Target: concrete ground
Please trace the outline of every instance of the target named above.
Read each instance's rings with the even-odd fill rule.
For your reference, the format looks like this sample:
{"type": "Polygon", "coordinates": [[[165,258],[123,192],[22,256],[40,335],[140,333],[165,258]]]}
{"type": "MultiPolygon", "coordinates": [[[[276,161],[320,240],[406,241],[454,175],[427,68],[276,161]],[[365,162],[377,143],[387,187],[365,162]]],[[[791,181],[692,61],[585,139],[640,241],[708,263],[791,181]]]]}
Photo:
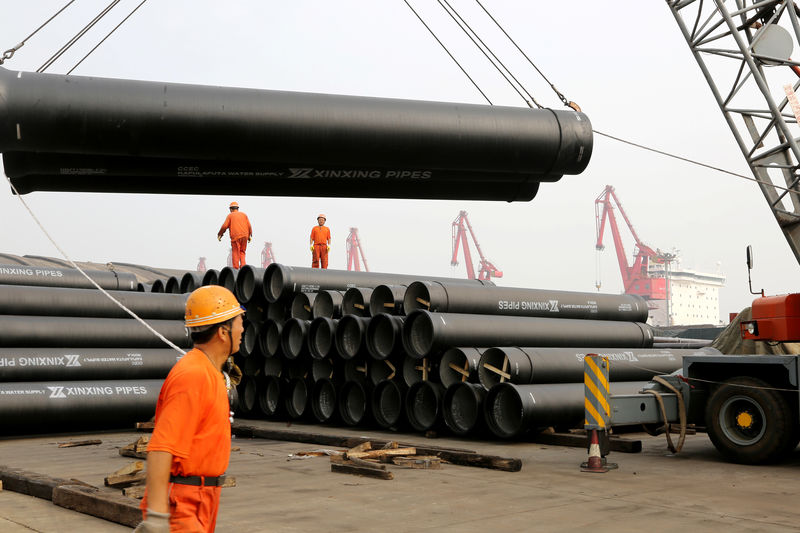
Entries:
{"type": "MultiPolygon", "coordinates": [[[[785,463],[774,466],[746,466],[723,463],[705,434],[689,436],[681,454],[668,455],[664,438],[639,433],[624,436],[643,440],[642,454],[612,453],[608,458],[620,467],[605,474],[581,473],[578,465],[587,458],[585,449],[551,446],[522,442],[506,443],[445,438],[427,439],[418,435],[400,435],[378,431],[293,424],[289,429],[320,433],[393,439],[429,446],[466,448],[487,454],[522,458],[522,471],[513,473],[444,464],[441,470],[413,470],[390,466],[395,479],[382,480],[332,473],[326,456],[290,461],[288,455],[323,448],[318,445],[256,439],[235,439],[228,474],[235,476],[238,486],[224,489],[217,532],[459,531],[464,533],[494,531],[571,531],[660,532],[691,531],[762,532],[799,530],[800,516],[797,494],[800,448],[785,463]]],[[[139,438],[139,432],[118,432],[93,435],[64,435],[0,440],[0,464],[63,478],[75,478],[102,488],[104,477],[133,460],[118,455],[118,448],[139,438]],[[57,448],[57,442],[101,438],[100,446],[57,448]]],[[[129,528],[54,506],[51,502],[6,491],[0,492],[0,531],[5,533],[78,531],[87,533],[125,531],[129,528]]],[[[288,428],[286,423],[259,421],[245,422],[274,429],[288,428]]]]}

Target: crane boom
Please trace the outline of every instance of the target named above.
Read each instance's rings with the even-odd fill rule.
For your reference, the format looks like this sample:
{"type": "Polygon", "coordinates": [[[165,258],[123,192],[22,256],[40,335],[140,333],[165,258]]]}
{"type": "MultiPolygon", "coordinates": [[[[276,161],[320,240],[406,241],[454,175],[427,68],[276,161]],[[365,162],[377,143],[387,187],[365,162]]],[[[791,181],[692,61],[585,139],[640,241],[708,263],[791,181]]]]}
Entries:
{"type": "Polygon", "coordinates": [[[358,228],[354,227],[350,227],[350,232],[346,240],[347,270],[350,271],[361,271],[361,264],[363,261],[364,271],[369,272],[367,261],[360,240],[358,233],[358,228]]]}
{"type": "Polygon", "coordinates": [[[683,0],[667,0],[668,4],[761,190],[796,259],[800,264],[800,172],[800,147],[795,137],[800,107],[794,94],[800,85],[800,69],[797,62],[791,59],[792,48],[800,42],[800,17],[794,1],[785,0],[746,2],[736,1],[732,12],[725,0],[694,2],[683,0]]]}
{"type": "Polygon", "coordinates": [[[462,210],[452,224],[452,249],[451,266],[458,266],[458,258],[459,248],[463,249],[464,257],[466,265],[468,279],[476,279],[471,252],[469,247],[467,235],[471,236],[473,242],[479,255],[479,268],[477,280],[488,280],[492,277],[500,278],[504,274],[494,264],[486,259],[478,242],[473,229],[469,221],[468,216],[466,211],[462,210]]]}

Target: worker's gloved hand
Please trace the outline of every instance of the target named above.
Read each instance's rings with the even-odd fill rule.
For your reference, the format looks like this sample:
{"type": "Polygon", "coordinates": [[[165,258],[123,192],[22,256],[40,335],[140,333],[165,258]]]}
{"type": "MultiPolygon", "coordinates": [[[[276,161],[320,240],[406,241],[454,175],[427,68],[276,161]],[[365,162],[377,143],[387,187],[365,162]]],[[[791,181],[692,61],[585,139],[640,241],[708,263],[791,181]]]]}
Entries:
{"type": "Polygon", "coordinates": [[[248,237],[248,242],[249,244],[252,240],[252,236],[248,237]]]}
{"type": "Polygon", "coordinates": [[[170,529],[169,518],[169,513],[162,513],[153,511],[149,509],[147,511],[147,519],[142,522],[134,529],[134,533],[169,533],[170,529]]]}
{"type": "Polygon", "coordinates": [[[228,374],[231,382],[233,386],[238,386],[241,381],[242,377],[242,372],[240,368],[234,362],[233,357],[229,357],[227,361],[228,370],[228,374]]]}
{"type": "Polygon", "coordinates": [[[313,253],[314,249],[314,245],[311,245],[310,248],[310,249],[313,253]]]}
{"type": "Polygon", "coordinates": [[[222,236],[218,235],[218,241],[221,241],[222,236]]]}
{"type": "Polygon", "coordinates": [[[327,250],[329,253],[330,249],[330,246],[327,246],[327,250]]]}

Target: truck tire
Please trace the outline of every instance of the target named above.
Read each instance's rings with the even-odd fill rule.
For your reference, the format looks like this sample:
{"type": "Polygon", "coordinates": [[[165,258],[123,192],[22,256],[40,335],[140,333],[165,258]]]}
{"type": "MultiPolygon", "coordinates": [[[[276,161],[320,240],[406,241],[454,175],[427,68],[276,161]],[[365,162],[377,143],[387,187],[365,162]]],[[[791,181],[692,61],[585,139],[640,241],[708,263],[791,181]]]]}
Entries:
{"type": "Polygon", "coordinates": [[[708,435],[719,452],[729,461],[744,464],[759,464],[773,462],[779,460],[789,452],[792,445],[797,443],[797,418],[794,411],[784,395],[780,391],[770,390],[771,385],[759,379],[750,377],[736,377],[727,380],[711,394],[706,406],[705,417],[708,435]]]}

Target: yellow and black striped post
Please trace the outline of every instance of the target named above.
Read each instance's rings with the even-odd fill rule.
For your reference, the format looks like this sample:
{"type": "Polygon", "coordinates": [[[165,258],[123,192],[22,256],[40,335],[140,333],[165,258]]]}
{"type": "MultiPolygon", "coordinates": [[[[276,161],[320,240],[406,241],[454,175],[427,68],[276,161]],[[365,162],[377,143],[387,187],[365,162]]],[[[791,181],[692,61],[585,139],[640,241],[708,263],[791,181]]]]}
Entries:
{"type": "Polygon", "coordinates": [[[595,354],[587,354],[584,359],[585,410],[585,421],[584,426],[587,431],[592,429],[604,431],[609,426],[610,420],[609,387],[609,358],[595,354]]]}

